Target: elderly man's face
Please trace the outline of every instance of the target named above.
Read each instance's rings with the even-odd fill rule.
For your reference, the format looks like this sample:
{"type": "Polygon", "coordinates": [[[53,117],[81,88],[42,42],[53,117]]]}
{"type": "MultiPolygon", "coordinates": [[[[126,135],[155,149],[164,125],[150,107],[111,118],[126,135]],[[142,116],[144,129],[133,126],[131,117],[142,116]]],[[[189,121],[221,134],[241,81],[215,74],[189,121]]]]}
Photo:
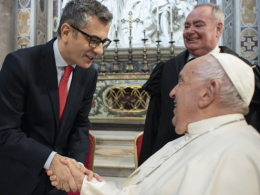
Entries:
{"type": "Polygon", "coordinates": [[[208,53],[216,47],[218,43],[219,37],[221,33],[222,28],[222,24],[215,21],[212,15],[212,8],[207,6],[202,6],[204,7],[199,7],[192,11],[188,16],[185,22],[185,30],[184,28],[183,34],[184,42],[185,46],[191,54],[198,57],[204,55],[208,53]]]}
{"type": "Polygon", "coordinates": [[[175,115],[172,120],[173,125],[175,126],[175,130],[177,134],[184,134],[187,129],[188,124],[196,121],[196,116],[198,113],[198,103],[200,95],[201,95],[205,85],[205,82],[199,79],[199,75],[195,72],[201,61],[200,59],[197,59],[187,64],[181,72],[179,76],[179,83],[175,87],[170,93],[170,97],[175,98],[174,101],[174,111],[173,111],[175,115]]]}

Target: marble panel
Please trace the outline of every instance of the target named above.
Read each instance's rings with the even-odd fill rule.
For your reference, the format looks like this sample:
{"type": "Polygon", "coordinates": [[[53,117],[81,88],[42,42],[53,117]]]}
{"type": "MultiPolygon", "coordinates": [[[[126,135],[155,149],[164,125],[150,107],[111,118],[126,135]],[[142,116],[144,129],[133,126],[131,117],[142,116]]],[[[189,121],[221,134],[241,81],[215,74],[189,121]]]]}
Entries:
{"type": "Polygon", "coordinates": [[[233,5],[234,5],[232,0],[224,0],[223,3],[223,8],[225,16],[225,23],[223,31],[223,45],[224,45],[232,49],[234,48],[234,20],[233,5]]]}
{"type": "Polygon", "coordinates": [[[0,70],[2,65],[2,64],[7,54],[13,51],[14,51],[14,45],[15,41],[14,37],[15,35],[14,20],[15,18],[14,13],[13,15],[15,5],[14,4],[12,1],[0,0],[0,35],[1,33],[0,40],[1,45],[0,50],[0,70]]]}
{"type": "Polygon", "coordinates": [[[18,3],[18,9],[24,8],[28,8],[31,7],[31,1],[29,0],[19,0],[18,3]]]}
{"type": "Polygon", "coordinates": [[[46,18],[46,14],[47,16],[46,11],[47,13],[46,7],[47,1],[43,0],[37,0],[37,15],[39,15],[44,18],[46,18]]]}
{"type": "Polygon", "coordinates": [[[234,18],[232,13],[229,17],[225,18],[225,26],[229,24],[229,23],[233,23],[234,18]]]}
{"type": "Polygon", "coordinates": [[[57,17],[53,17],[52,26],[53,33],[54,31],[56,33],[58,29],[59,23],[59,18],[57,17]]]}
{"type": "Polygon", "coordinates": [[[46,5],[45,1],[41,0],[38,0],[37,3],[36,7],[37,23],[37,27],[39,26],[43,27],[42,28],[42,31],[44,31],[44,33],[46,33],[45,30],[43,30],[44,29],[48,28],[47,27],[46,25],[47,21],[47,16],[46,12],[45,8],[46,10],[46,5]]]}
{"type": "Polygon", "coordinates": [[[18,29],[17,27],[18,31],[18,37],[22,36],[26,36],[30,35],[31,19],[31,10],[29,9],[22,9],[18,10],[18,29]]]}
{"type": "Polygon", "coordinates": [[[241,47],[241,55],[245,58],[249,60],[254,60],[258,55],[258,33],[256,29],[254,28],[242,28],[241,35],[240,33],[241,47]]]}
{"type": "Polygon", "coordinates": [[[231,16],[232,16],[233,13],[232,8],[232,4],[231,3],[227,5],[224,10],[225,19],[226,19],[231,16]]]}
{"type": "Polygon", "coordinates": [[[30,39],[30,37],[22,37],[18,39],[17,45],[17,49],[21,49],[26,48],[31,46],[30,39]]]}
{"type": "Polygon", "coordinates": [[[53,14],[52,25],[52,29],[53,33],[52,36],[55,37],[57,36],[57,32],[59,23],[59,9],[58,4],[59,6],[58,0],[53,0],[53,14]]]}
{"type": "Polygon", "coordinates": [[[229,23],[225,25],[224,30],[224,45],[230,48],[233,48],[233,36],[234,38],[233,33],[233,31],[232,22],[229,22],[229,23]]]}
{"type": "Polygon", "coordinates": [[[47,5],[47,1],[45,0],[37,0],[35,6],[37,19],[35,29],[35,43],[36,45],[43,44],[47,42],[47,11],[46,9],[47,5]]]}
{"type": "Polygon", "coordinates": [[[224,8],[228,5],[232,3],[232,0],[223,0],[223,6],[224,8]]]}
{"type": "Polygon", "coordinates": [[[246,26],[250,27],[258,25],[257,24],[257,4],[256,0],[241,0],[240,8],[241,12],[241,26],[246,26]]]}
{"type": "Polygon", "coordinates": [[[37,36],[36,41],[36,45],[38,45],[43,44],[47,42],[46,38],[46,34],[39,30],[37,30],[37,33],[36,38],[37,36]]]}

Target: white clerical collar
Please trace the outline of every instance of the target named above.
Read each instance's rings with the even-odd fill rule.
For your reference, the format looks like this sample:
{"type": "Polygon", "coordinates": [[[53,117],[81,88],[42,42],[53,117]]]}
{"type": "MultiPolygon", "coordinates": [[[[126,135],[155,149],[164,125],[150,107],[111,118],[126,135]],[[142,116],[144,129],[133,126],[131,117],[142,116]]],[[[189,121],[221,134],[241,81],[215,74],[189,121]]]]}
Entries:
{"type": "MultiPolygon", "coordinates": [[[[217,46],[212,50],[208,53],[208,54],[215,53],[219,53],[219,47],[217,43],[217,46]]],[[[188,61],[189,61],[194,58],[195,58],[197,57],[189,53],[188,61]]],[[[207,55],[207,54],[206,54],[206,55],[207,55]]]]}
{"type": "MultiPolygon", "coordinates": [[[[198,135],[206,132],[210,130],[219,126],[220,125],[227,123],[231,121],[242,119],[244,119],[244,116],[241,114],[227,114],[229,115],[224,115],[211,118],[207,119],[206,119],[192,123],[191,122],[188,126],[188,131],[187,129],[188,134],[193,135],[198,135]]],[[[245,120],[244,122],[243,120],[242,122],[246,124],[245,120]]]]}
{"type": "MultiPolygon", "coordinates": [[[[58,40],[57,38],[54,42],[53,46],[54,54],[56,65],[56,67],[64,67],[68,65],[65,61],[61,55],[59,50],[58,47],[58,40]]],[[[70,65],[74,68],[76,67],[75,63],[74,65],[70,65]]]]}

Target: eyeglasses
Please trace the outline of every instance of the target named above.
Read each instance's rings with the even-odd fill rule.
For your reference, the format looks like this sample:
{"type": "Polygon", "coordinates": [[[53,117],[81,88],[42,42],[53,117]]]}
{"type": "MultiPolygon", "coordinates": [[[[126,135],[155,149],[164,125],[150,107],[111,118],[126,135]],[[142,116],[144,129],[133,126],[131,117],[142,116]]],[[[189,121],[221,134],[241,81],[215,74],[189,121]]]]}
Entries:
{"type": "Polygon", "coordinates": [[[112,41],[111,40],[107,38],[103,40],[102,41],[99,37],[93,36],[92,36],[84,32],[73,26],[70,26],[73,28],[89,38],[89,46],[93,48],[96,48],[101,42],[103,45],[103,49],[105,49],[109,46],[112,41]]]}

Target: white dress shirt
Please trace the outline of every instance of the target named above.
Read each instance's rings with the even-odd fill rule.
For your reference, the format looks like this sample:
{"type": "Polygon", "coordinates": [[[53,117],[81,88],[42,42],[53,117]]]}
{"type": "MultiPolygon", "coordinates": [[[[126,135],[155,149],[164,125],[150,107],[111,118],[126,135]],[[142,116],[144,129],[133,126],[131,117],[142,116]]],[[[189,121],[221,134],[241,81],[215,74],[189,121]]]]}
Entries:
{"type": "MultiPolygon", "coordinates": [[[[57,38],[54,42],[53,47],[55,60],[57,71],[58,87],[64,72],[64,68],[68,65],[62,57],[59,51],[58,46],[58,40],[57,38]]],[[[44,165],[45,170],[46,169],[49,169],[51,163],[54,156],[57,152],[53,151],[52,151],[44,165]]],[[[67,86],[67,94],[69,94],[69,90],[71,83],[73,75],[73,70],[72,73],[70,75],[69,80],[67,86]]],[[[77,66],[75,65],[70,65],[74,68],[77,66]]]]}
{"type": "MultiPolygon", "coordinates": [[[[208,54],[215,53],[219,53],[219,46],[217,45],[213,50],[208,53],[208,54]]],[[[197,57],[192,55],[192,54],[189,53],[188,61],[189,61],[194,58],[198,58],[197,57]]],[[[206,53],[206,55],[207,55],[207,54],[206,53]]]]}

